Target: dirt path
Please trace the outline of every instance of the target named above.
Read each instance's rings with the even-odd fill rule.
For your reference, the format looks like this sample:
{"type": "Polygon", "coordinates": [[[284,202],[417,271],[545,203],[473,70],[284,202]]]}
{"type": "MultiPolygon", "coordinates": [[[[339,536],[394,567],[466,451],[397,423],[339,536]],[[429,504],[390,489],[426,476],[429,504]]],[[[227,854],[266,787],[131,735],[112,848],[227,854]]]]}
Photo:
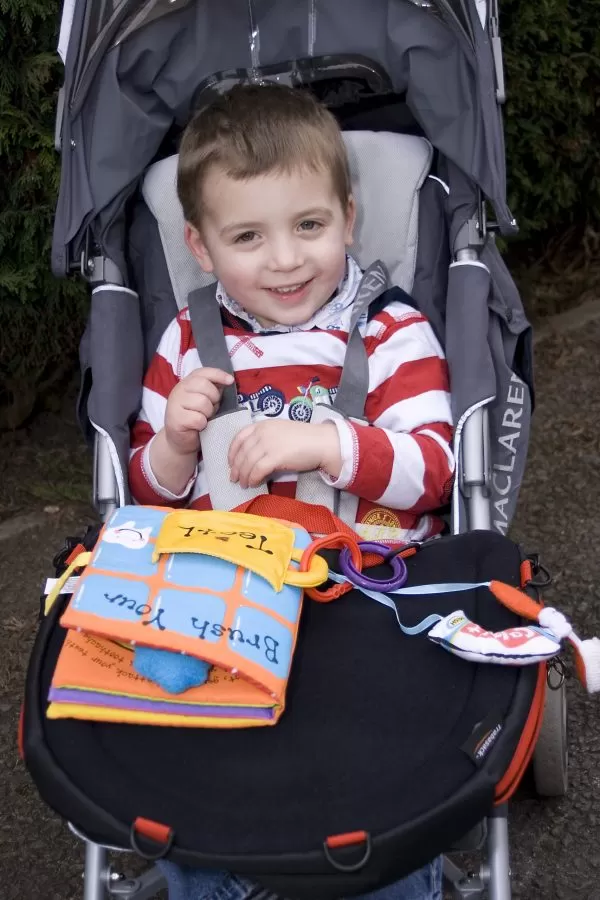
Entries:
{"type": "MultiPolygon", "coordinates": [[[[25,669],[36,623],[40,585],[50,569],[50,561],[67,533],[76,533],[93,517],[88,502],[90,464],[72,420],[72,396],[67,396],[63,411],[43,416],[27,431],[3,440],[0,447],[0,593],[3,603],[2,641],[0,659],[0,896],[6,900],[69,900],[81,897],[82,845],[72,837],[64,824],[41,803],[22,765],[17,758],[15,738],[25,669]]],[[[539,551],[554,575],[556,600],[573,616],[582,635],[600,634],[600,411],[599,365],[600,321],[545,340],[537,352],[538,400],[528,470],[513,534],[528,549],[539,551]]],[[[589,699],[572,679],[569,684],[571,790],[565,800],[540,802],[526,784],[510,809],[514,900],[600,900],[600,699],[589,699]]]]}

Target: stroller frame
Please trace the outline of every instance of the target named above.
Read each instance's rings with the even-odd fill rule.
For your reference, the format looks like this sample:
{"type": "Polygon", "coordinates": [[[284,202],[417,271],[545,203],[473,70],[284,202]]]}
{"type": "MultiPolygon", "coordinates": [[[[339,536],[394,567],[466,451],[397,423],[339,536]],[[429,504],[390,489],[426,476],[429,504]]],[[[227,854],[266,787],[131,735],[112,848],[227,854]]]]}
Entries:
{"type": "MultiPolygon", "coordinates": [[[[482,863],[478,873],[464,872],[446,855],[443,860],[444,879],[452,886],[454,900],[483,900],[487,889],[490,900],[511,900],[508,842],[508,822],[506,805],[498,806],[477,832],[486,843],[486,862],[482,863]]],[[[108,863],[108,851],[124,852],[116,848],[106,847],[91,843],[70,824],[71,832],[86,842],[84,881],[84,900],[104,900],[108,897],[123,898],[127,900],[151,900],[158,891],[167,887],[164,878],[156,867],[152,867],[139,876],[128,878],[113,869],[108,863]]],[[[274,896],[265,891],[258,891],[252,900],[268,900],[274,896]]],[[[463,846],[460,850],[477,850],[481,848],[482,839],[469,846],[463,846]]]]}
{"type": "MultiPolygon", "coordinates": [[[[446,855],[443,861],[444,880],[451,885],[454,900],[483,900],[487,893],[489,900],[511,900],[511,874],[509,860],[508,811],[507,803],[494,808],[481,826],[465,837],[465,841],[450,852],[480,851],[485,845],[485,859],[480,866],[479,872],[465,872],[446,855]]],[[[484,407],[474,411],[465,423],[457,477],[467,505],[470,528],[488,530],[492,527],[488,491],[489,473],[487,464],[489,441],[487,414],[484,407]]],[[[140,876],[127,879],[108,864],[108,851],[124,852],[120,848],[104,847],[91,842],[70,825],[72,832],[85,841],[84,900],[103,900],[107,897],[119,897],[128,900],[149,900],[166,884],[157,867],[152,867],[140,876]]],[[[98,434],[95,443],[94,468],[94,503],[104,521],[118,506],[118,491],[108,444],[105,438],[98,434]]],[[[476,260],[476,251],[462,251],[476,260]]],[[[268,897],[266,892],[257,895],[256,900],[268,897]]]]}
{"type": "MultiPolygon", "coordinates": [[[[477,110],[486,125],[485,169],[474,164],[474,168],[452,169],[460,193],[464,174],[472,187],[476,185],[476,202],[469,206],[469,216],[454,239],[453,263],[477,266],[485,248],[487,233],[498,230],[507,235],[517,228],[504,199],[504,170],[499,113],[495,106],[505,101],[497,0],[489,0],[486,22],[480,21],[474,4],[443,0],[422,4],[412,2],[423,10],[411,10],[411,21],[420,22],[426,7],[435,6],[461,45],[469,46],[486,82],[485,96],[497,99],[494,108],[477,110]],[[498,222],[486,224],[484,196],[492,203],[498,222]],[[498,144],[499,153],[490,171],[493,144],[498,144]]],[[[485,403],[468,401],[461,422],[461,437],[457,462],[455,502],[460,496],[466,514],[460,523],[455,518],[452,530],[492,529],[491,505],[497,490],[492,481],[492,469],[491,416],[485,403]]],[[[451,886],[455,900],[488,897],[492,900],[511,900],[507,804],[493,808],[486,819],[457,846],[450,849],[449,854],[485,849],[485,859],[477,873],[465,873],[448,857],[444,857],[444,878],[451,886]]],[[[68,223],[64,193],[57,217],[52,265],[58,277],[77,267],[92,286],[103,285],[123,289],[126,271],[109,228],[95,232],[81,221],[68,223]]],[[[98,65],[99,49],[87,59],[74,42],[60,35],[68,77],[60,94],[57,118],[57,150],[61,143],[69,152],[63,153],[63,181],[68,185],[73,160],[84,154],[83,130],[73,129],[98,65]]],[[[128,849],[95,844],[70,824],[71,831],[85,843],[84,900],[105,900],[108,896],[148,900],[166,885],[155,865],[138,877],[126,878],[109,865],[109,852],[132,852],[128,849]]],[[[103,522],[123,502],[113,463],[116,443],[101,427],[94,427],[93,502],[103,522]]],[[[135,4],[124,3],[115,16],[103,26],[102,37],[91,48],[121,45],[148,20],[152,31],[154,17],[167,27],[170,20],[158,4],[144,4],[143,14],[124,20],[135,4]]],[[[564,708],[564,684],[547,692],[545,717],[555,729],[555,734],[542,734],[547,744],[558,743],[557,724],[563,721],[555,709],[564,708]]],[[[249,0],[252,76],[261,71],[257,23],[252,19],[252,1],[249,0]]],[[[319,70],[314,52],[316,37],[316,4],[311,4],[308,53],[311,77],[319,70]]],[[[75,8],[74,34],[87,34],[83,2],[75,8]]],[[[350,70],[365,76],[365,56],[359,64],[352,57],[350,70]]],[[[187,16],[184,2],[171,5],[175,16],[187,16]]],[[[367,67],[367,81],[377,80],[381,74],[377,68],[367,67]]],[[[257,888],[255,900],[273,898],[271,893],[257,888]]],[[[298,60],[293,82],[302,84],[298,60]]],[[[447,146],[442,142],[437,148],[450,159],[447,146]]],[[[409,84],[392,85],[406,91],[409,84]]],[[[107,203],[106,223],[112,214],[107,203]]]]}

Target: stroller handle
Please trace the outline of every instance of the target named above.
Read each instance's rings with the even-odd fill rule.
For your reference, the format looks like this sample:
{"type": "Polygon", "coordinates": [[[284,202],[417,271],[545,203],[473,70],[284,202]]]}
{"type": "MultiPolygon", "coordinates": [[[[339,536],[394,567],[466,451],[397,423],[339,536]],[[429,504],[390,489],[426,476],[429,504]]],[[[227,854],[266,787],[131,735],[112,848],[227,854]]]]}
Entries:
{"type": "Polygon", "coordinates": [[[380,95],[393,92],[393,84],[388,74],[382,66],[368,57],[358,54],[331,54],[289,60],[285,62],[257,68],[247,68],[229,69],[212,75],[202,81],[196,90],[192,103],[192,109],[197,110],[207,106],[219,96],[227,92],[237,84],[273,82],[291,87],[298,87],[332,79],[362,81],[365,85],[367,94],[380,95]]]}

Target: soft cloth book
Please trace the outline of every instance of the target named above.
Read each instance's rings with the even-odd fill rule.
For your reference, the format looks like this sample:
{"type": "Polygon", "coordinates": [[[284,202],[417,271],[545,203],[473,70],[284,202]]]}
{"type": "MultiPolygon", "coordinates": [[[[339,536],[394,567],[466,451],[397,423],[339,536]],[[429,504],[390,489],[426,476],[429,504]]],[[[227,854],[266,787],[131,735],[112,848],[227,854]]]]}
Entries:
{"type": "Polygon", "coordinates": [[[59,658],[49,697],[51,717],[70,715],[114,721],[169,723],[187,717],[185,724],[210,724],[217,728],[234,724],[272,724],[283,711],[286,687],[296,641],[302,602],[302,587],[322,583],[328,575],[325,560],[315,555],[309,572],[300,571],[301,555],[312,539],[301,527],[246,514],[130,506],[118,509],[103,528],[95,548],[60,622],[70,632],[59,658]],[[174,697],[137,675],[131,664],[131,649],[136,643],[206,660],[214,667],[208,683],[174,697]],[[97,640],[96,653],[90,654],[90,638],[97,640]]]}

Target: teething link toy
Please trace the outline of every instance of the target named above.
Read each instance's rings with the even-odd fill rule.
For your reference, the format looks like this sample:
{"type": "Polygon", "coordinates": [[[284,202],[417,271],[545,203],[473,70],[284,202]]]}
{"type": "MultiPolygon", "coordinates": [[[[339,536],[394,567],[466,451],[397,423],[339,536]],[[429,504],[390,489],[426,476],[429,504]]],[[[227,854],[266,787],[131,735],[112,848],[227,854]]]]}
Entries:
{"type": "MultiPolygon", "coordinates": [[[[320,550],[329,549],[346,549],[354,565],[359,572],[362,568],[363,560],[358,541],[351,536],[341,532],[336,532],[313,541],[306,549],[303,554],[300,567],[301,571],[308,570],[314,557],[320,550]]],[[[316,590],[313,586],[307,590],[307,595],[312,599],[318,602],[329,602],[339,597],[353,589],[354,585],[349,582],[334,585],[324,591],[316,590]]],[[[323,557],[317,557],[327,564],[323,557]]]]}
{"type": "MultiPolygon", "coordinates": [[[[347,546],[341,552],[339,558],[339,565],[342,572],[356,587],[374,590],[391,591],[396,590],[404,585],[408,576],[407,568],[403,558],[399,555],[392,556],[389,561],[393,572],[393,577],[387,580],[381,580],[368,577],[356,569],[347,546]]],[[[383,556],[388,549],[385,545],[373,542],[359,542],[358,546],[362,554],[369,552],[383,556]]]]}

